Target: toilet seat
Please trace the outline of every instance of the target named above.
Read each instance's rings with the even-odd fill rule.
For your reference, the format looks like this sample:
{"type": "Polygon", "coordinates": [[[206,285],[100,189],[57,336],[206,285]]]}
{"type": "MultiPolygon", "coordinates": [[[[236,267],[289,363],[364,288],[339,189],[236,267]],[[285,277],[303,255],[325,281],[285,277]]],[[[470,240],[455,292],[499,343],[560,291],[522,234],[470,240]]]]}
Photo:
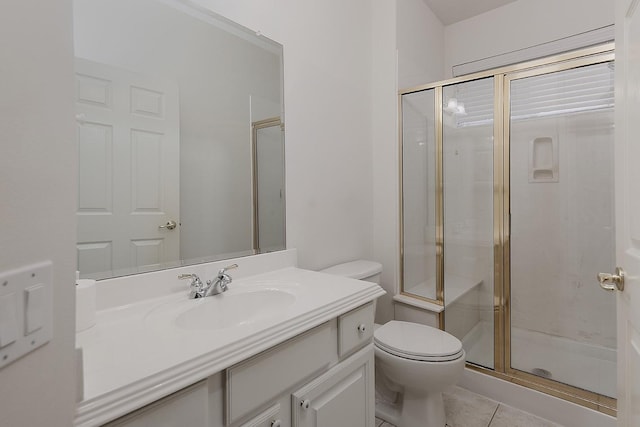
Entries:
{"type": "Polygon", "coordinates": [[[374,330],[374,343],[381,350],[401,358],[419,361],[432,362],[442,362],[455,360],[465,355],[460,340],[444,331],[428,326],[409,322],[397,321],[391,321],[374,330]]]}

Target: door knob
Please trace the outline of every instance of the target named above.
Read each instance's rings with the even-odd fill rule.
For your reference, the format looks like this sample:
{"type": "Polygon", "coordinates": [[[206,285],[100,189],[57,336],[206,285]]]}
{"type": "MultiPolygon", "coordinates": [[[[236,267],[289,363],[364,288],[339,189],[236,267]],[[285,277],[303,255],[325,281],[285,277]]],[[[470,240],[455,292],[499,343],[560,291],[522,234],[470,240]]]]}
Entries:
{"type": "Polygon", "coordinates": [[[165,225],[162,225],[157,228],[164,229],[172,230],[175,229],[177,226],[177,222],[173,220],[169,220],[165,225]]]}
{"type": "Polygon", "coordinates": [[[616,274],[602,273],[598,273],[597,277],[601,287],[608,291],[613,291],[617,290],[622,291],[624,290],[624,285],[625,273],[623,269],[619,267],[616,267],[616,274]]]}

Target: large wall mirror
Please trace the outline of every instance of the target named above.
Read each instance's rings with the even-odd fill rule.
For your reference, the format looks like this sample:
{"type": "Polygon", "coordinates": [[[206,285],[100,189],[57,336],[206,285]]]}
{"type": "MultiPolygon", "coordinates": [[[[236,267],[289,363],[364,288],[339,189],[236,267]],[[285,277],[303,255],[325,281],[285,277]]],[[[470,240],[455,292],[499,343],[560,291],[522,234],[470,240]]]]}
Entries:
{"type": "Polygon", "coordinates": [[[281,45],[184,0],[74,0],[74,36],[76,63],[76,101],[79,155],[78,239],[77,248],[79,270],[82,277],[106,278],[281,249],[285,248],[283,62],[281,45]]]}

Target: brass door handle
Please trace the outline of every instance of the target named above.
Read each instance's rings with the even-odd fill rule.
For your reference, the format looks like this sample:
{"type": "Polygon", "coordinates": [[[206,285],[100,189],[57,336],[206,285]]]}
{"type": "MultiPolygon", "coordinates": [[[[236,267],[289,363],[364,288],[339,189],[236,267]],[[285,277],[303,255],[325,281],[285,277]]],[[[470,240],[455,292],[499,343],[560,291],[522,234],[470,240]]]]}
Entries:
{"type": "Polygon", "coordinates": [[[625,273],[623,269],[619,267],[616,267],[616,274],[602,273],[598,273],[597,277],[601,287],[608,291],[613,291],[617,290],[622,291],[624,290],[624,283],[625,273]]]}
{"type": "Polygon", "coordinates": [[[157,228],[164,229],[172,230],[175,229],[177,226],[177,222],[173,220],[169,220],[165,225],[162,225],[157,228]]]}

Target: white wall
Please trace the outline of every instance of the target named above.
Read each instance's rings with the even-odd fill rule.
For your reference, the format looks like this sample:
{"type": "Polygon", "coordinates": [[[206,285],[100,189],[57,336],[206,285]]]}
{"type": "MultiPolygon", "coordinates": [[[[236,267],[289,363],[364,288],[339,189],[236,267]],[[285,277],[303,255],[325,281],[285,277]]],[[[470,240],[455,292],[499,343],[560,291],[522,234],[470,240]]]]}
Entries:
{"type": "Polygon", "coordinates": [[[371,2],[364,0],[349,1],[241,0],[231,2],[222,0],[197,0],[203,5],[284,45],[285,99],[286,122],[287,246],[299,249],[299,266],[316,270],[338,262],[372,256],[373,213],[372,204],[372,118],[371,114],[372,14],[371,2]]]}
{"type": "Polygon", "coordinates": [[[445,75],[450,78],[452,66],[508,52],[559,39],[609,25],[614,24],[614,9],[612,0],[519,0],[478,16],[445,27],[445,75]]]}
{"type": "Polygon", "coordinates": [[[374,47],[372,62],[372,126],[373,170],[370,178],[373,185],[373,258],[384,265],[380,281],[388,294],[378,300],[376,321],[385,322],[394,318],[392,299],[396,292],[398,272],[398,165],[397,126],[397,87],[396,0],[380,2],[373,2],[373,31],[371,40],[374,47]]]}
{"type": "Polygon", "coordinates": [[[0,160],[0,216],[3,222],[0,244],[0,272],[45,260],[53,261],[53,338],[49,343],[0,370],[0,423],[4,426],[71,426],[75,408],[74,342],[75,338],[74,309],[75,246],[76,226],[75,222],[77,157],[73,100],[71,0],[56,1],[40,0],[25,2],[21,0],[7,0],[2,3],[0,18],[0,93],[0,130],[2,149],[0,160]]]}
{"type": "Polygon", "coordinates": [[[397,38],[398,60],[398,87],[402,89],[444,79],[443,71],[445,28],[423,0],[402,0],[397,2],[397,38]]]}

